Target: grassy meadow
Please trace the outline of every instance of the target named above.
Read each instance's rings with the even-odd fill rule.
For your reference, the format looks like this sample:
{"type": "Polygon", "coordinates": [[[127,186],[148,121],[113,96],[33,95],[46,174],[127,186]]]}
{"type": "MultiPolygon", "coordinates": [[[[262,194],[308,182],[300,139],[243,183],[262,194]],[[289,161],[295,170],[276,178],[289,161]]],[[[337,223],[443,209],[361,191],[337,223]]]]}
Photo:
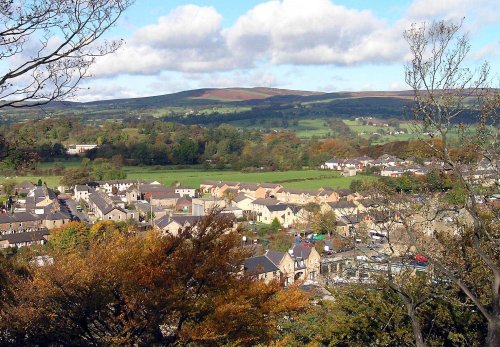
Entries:
{"type": "MultiPolygon", "coordinates": [[[[319,170],[307,170],[264,172],[244,173],[237,171],[218,171],[214,170],[206,171],[194,168],[188,169],[174,169],[171,167],[149,167],[127,166],[123,168],[127,175],[128,179],[154,180],[168,186],[176,182],[180,183],[187,186],[198,187],[203,180],[218,180],[233,181],[249,183],[279,183],[288,188],[313,189],[317,189],[322,187],[341,188],[348,188],[353,179],[363,179],[372,180],[378,177],[362,175],[351,177],[342,177],[338,172],[319,170]]],[[[57,187],[62,176],[20,176],[10,177],[0,176],[0,182],[8,179],[12,179],[18,182],[27,180],[35,183],[40,179],[50,187],[57,187]]],[[[67,168],[77,167],[79,163],[77,162],[59,163],[67,168]]],[[[55,163],[44,163],[40,167],[47,168],[55,163]]]]}
{"type": "Polygon", "coordinates": [[[298,120],[295,126],[291,120],[286,128],[282,126],[281,120],[271,119],[262,119],[255,122],[245,120],[229,122],[232,126],[243,128],[250,128],[260,130],[270,129],[271,130],[286,130],[295,131],[298,138],[305,139],[309,139],[313,137],[317,137],[322,138],[331,136],[332,131],[325,125],[326,119],[324,118],[306,118],[298,120]]]}
{"type": "MultiPolygon", "coordinates": [[[[360,121],[354,120],[342,120],[352,131],[356,133],[360,136],[367,139],[371,137],[373,133],[377,133],[381,128],[384,132],[388,132],[398,130],[395,128],[390,126],[388,127],[367,125],[363,125],[360,121]]],[[[373,143],[377,144],[381,144],[394,141],[404,141],[416,138],[416,134],[414,134],[414,130],[410,122],[400,122],[400,130],[405,130],[405,133],[396,135],[383,134],[373,143]]]]}

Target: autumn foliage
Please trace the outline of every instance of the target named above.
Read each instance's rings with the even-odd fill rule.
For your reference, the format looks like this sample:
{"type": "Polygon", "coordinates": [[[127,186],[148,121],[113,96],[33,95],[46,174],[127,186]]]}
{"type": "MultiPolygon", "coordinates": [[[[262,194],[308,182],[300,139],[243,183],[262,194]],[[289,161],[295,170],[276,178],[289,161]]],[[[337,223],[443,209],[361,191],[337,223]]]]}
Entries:
{"type": "Polygon", "coordinates": [[[228,231],[231,221],[213,213],[193,227],[184,229],[177,237],[163,237],[153,232],[138,236],[112,227],[111,222],[102,223],[89,229],[72,223],[70,236],[78,235],[89,241],[80,243],[66,242],[64,252],[56,249],[48,250],[54,259],[54,264],[36,267],[27,263],[24,276],[11,271],[6,274],[8,285],[3,288],[0,306],[0,343],[23,345],[154,345],[187,344],[217,345],[226,344],[249,345],[269,342],[276,333],[278,320],[303,310],[307,304],[307,297],[296,288],[283,289],[279,283],[266,284],[242,274],[243,259],[249,255],[238,247],[240,236],[228,231]],[[68,247],[75,244],[75,249],[68,247]]]}

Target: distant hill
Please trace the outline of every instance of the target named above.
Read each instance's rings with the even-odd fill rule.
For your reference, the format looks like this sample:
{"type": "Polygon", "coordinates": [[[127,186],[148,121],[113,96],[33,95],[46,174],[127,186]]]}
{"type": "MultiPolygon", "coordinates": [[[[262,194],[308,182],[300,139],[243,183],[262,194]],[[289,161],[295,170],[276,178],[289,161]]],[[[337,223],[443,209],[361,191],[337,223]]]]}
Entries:
{"type": "Polygon", "coordinates": [[[332,99],[360,98],[373,97],[410,99],[412,96],[412,91],[392,92],[383,91],[377,92],[340,92],[330,93],[259,87],[253,88],[208,88],[184,91],[176,93],[145,97],[121,99],[115,99],[85,102],[56,102],[50,103],[49,107],[83,107],[87,108],[112,106],[117,107],[164,107],[187,106],[216,105],[229,103],[237,106],[239,103],[251,105],[266,105],[275,103],[292,102],[311,102],[332,99]]]}
{"type": "Polygon", "coordinates": [[[5,108],[0,110],[0,122],[6,124],[29,118],[40,118],[60,116],[77,117],[90,121],[98,121],[108,119],[118,120],[133,117],[151,117],[191,124],[217,124],[242,120],[306,118],[350,118],[360,116],[372,116],[380,118],[404,118],[412,103],[413,91],[377,91],[355,92],[337,92],[329,93],[259,87],[254,88],[210,88],[191,90],[169,94],[136,98],[104,100],[88,102],[55,102],[39,107],[19,109],[5,108]]]}

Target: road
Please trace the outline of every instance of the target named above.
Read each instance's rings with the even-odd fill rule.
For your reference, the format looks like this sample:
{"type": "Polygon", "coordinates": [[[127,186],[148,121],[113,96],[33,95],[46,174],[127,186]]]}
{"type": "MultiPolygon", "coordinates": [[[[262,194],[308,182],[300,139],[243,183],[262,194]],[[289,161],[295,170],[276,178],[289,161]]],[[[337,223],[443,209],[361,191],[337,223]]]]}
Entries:
{"type": "Polygon", "coordinates": [[[61,199],[60,201],[63,209],[64,208],[70,214],[73,220],[83,222],[87,224],[91,224],[91,222],[89,218],[86,214],[82,212],[77,210],[77,205],[78,205],[76,201],[70,198],[66,199],[61,199]]]}

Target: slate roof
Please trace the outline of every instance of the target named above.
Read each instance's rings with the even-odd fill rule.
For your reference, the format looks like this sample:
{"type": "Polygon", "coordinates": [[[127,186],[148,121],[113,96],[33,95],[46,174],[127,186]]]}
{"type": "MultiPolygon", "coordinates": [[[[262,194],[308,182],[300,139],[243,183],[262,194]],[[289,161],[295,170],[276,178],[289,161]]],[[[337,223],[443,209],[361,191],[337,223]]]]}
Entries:
{"type": "Polygon", "coordinates": [[[119,207],[113,206],[107,196],[100,192],[96,192],[89,195],[89,200],[93,202],[100,211],[105,215],[112,211],[113,209],[117,209],[123,212],[125,212],[124,210],[119,207]]]}
{"type": "Polygon", "coordinates": [[[263,206],[275,205],[279,202],[277,199],[267,198],[261,198],[254,200],[252,203],[256,205],[265,205],[263,206]]]}
{"type": "Polygon", "coordinates": [[[317,195],[320,196],[325,196],[327,197],[333,194],[334,192],[335,194],[335,191],[331,189],[321,189],[323,190],[319,191],[317,195]]]}
{"type": "Polygon", "coordinates": [[[242,201],[246,199],[252,199],[252,198],[248,196],[243,193],[240,193],[234,197],[233,201],[237,203],[242,201]]]}
{"type": "Polygon", "coordinates": [[[162,229],[168,226],[169,223],[170,225],[170,217],[167,215],[165,215],[159,218],[154,220],[155,225],[159,228],[162,229]]]}
{"type": "Polygon", "coordinates": [[[137,202],[135,205],[136,209],[141,212],[146,213],[151,211],[151,207],[153,210],[153,212],[160,212],[164,210],[159,206],[151,206],[151,204],[147,202],[137,202]]]}
{"type": "Polygon", "coordinates": [[[0,224],[13,223],[14,221],[14,220],[10,214],[3,213],[1,214],[0,215],[0,224]]]}
{"type": "Polygon", "coordinates": [[[309,256],[311,252],[312,246],[304,244],[305,243],[301,243],[294,246],[293,245],[292,251],[294,258],[298,258],[307,259],[309,256]]]}
{"type": "Polygon", "coordinates": [[[186,222],[192,225],[194,224],[203,218],[202,216],[188,216],[172,215],[174,216],[170,217],[171,220],[176,222],[181,225],[184,225],[186,222]]]}
{"type": "Polygon", "coordinates": [[[342,218],[337,221],[342,223],[339,224],[341,225],[354,224],[357,224],[363,222],[365,217],[369,214],[366,213],[358,213],[360,214],[345,215],[341,217],[342,218]]]}
{"type": "Polygon", "coordinates": [[[340,195],[338,196],[344,197],[352,194],[353,192],[352,190],[348,189],[339,189],[335,191],[340,195]]]}
{"type": "Polygon", "coordinates": [[[48,230],[46,229],[36,230],[38,231],[28,232],[24,232],[9,234],[5,234],[0,236],[0,240],[5,240],[9,242],[9,244],[14,244],[28,242],[45,240],[45,236],[49,235],[50,234],[48,230]]]}
{"type": "Polygon", "coordinates": [[[85,185],[75,185],[75,191],[80,191],[82,192],[89,191],[89,187],[85,185]]]}
{"type": "Polygon", "coordinates": [[[356,208],[357,206],[351,201],[339,200],[341,201],[333,202],[329,202],[328,205],[329,205],[334,209],[338,209],[345,208],[343,209],[352,208],[356,208]]]}
{"type": "Polygon", "coordinates": [[[271,250],[267,250],[265,254],[263,255],[265,256],[270,260],[271,260],[277,267],[285,255],[285,253],[280,252],[271,250]]]}
{"type": "Polygon", "coordinates": [[[303,189],[292,189],[282,188],[277,192],[280,193],[286,193],[298,195],[302,195],[301,194],[314,196],[318,193],[317,192],[313,190],[303,189]]]}
{"type": "Polygon", "coordinates": [[[155,193],[151,195],[151,199],[178,199],[181,197],[180,194],[173,192],[168,192],[167,191],[163,192],[155,193]]]}
{"type": "Polygon", "coordinates": [[[60,211],[55,211],[57,212],[52,212],[46,215],[44,219],[47,220],[59,220],[70,219],[70,217],[69,215],[65,213],[60,211]]]}
{"type": "Polygon", "coordinates": [[[28,212],[17,212],[11,215],[14,221],[17,222],[36,221],[41,219],[36,215],[28,212]]]}
{"type": "Polygon", "coordinates": [[[285,211],[288,207],[288,205],[284,204],[279,204],[275,205],[268,205],[266,206],[269,211],[272,212],[281,211],[285,211]]]}
{"type": "Polygon", "coordinates": [[[356,201],[359,203],[363,206],[366,207],[371,207],[377,205],[377,204],[374,200],[366,198],[356,201]]]}
{"type": "Polygon", "coordinates": [[[13,214],[0,214],[0,224],[11,223],[20,223],[30,221],[35,221],[40,220],[40,217],[31,213],[27,212],[17,212],[13,214]]]}
{"type": "Polygon", "coordinates": [[[303,208],[302,206],[292,205],[288,205],[288,208],[292,210],[291,211],[295,214],[296,214],[303,208]]]}
{"type": "Polygon", "coordinates": [[[183,226],[188,222],[190,226],[194,224],[203,218],[202,216],[195,216],[175,215],[171,216],[165,215],[160,218],[156,219],[155,220],[155,225],[161,229],[163,229],[173,222],[175,222],[180,225],[183,226]]]}
{"type": "Polygon", "coordinates": [[[259,184],[253,183],[242,183],[239,185],[239,189],[242,190],[249,190],[254,191],[258,189],[260,187],[259,184]]]}
{"type": "Polygon", "coordinates": [[[331,158],[330,160],[326,161],[326,163],[333,164],[342,163],[343,161],[343,159],[331,158]]]}
{"type": "Polygon", "coordinates": [[[270,259],[263,255],[264,256],[258,256],[252,257],[245,259],[244,264],[244,271],[253,274],[259,274],[271,272],[279,271],[278,267],[273,263],[270,259]]]}

